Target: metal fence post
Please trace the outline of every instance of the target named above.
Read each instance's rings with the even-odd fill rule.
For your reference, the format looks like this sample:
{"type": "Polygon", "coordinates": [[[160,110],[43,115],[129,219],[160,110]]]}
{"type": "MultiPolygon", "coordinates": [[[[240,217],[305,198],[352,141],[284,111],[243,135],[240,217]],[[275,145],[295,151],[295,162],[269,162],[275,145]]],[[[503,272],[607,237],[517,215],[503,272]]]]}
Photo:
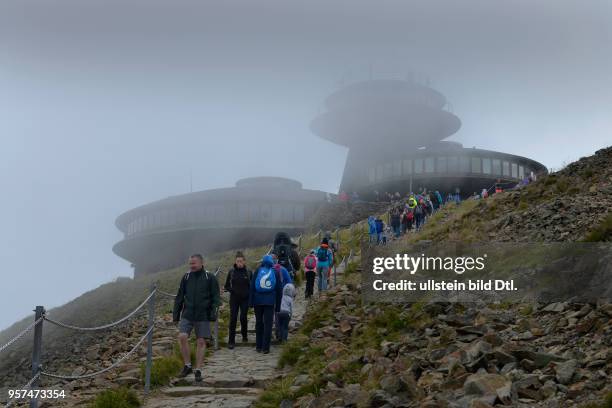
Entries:
{"type": "MultiPolygon", "coordinates": [[[[41,320],[35,325],[34,332],[34,340],[32,356],[32,377],[36,376],[40,370],[40,363],[42,344],[42,336],[43,320],[41,320]]],[[[43,316],[44,312],[44,306],[36,306],[35,311],[35,321],[37,321],[43,316]]],[[[38,408],[38,399],[33,397],[30,401],[30,408],[38,408]]],[[[31,384],[31,389],[37,389],[39,383],[39,379],[37,379],[31,384]]]]}
{"type": "MultiPolygon", "coordinates": [[[[144,393],[148,394],[150,390],[151,375],[152,361],[152,355],[153,351],[152,349],[153,331],[155,308],[155,294],[154,292],[149,300],[148,309],[148,329],[149,331],[147,337],[147,352],[145,372],[145,384],[144,393]]],[[[156,285],[154,282],[151,286],[151,291],[156,291],[156,285]]]]}
{"type": "Polygon", "coordinates": [[[336,229],[336,250],[339,251],[340,249],[340,236],[339,229],[340,228],[336,229]]]}

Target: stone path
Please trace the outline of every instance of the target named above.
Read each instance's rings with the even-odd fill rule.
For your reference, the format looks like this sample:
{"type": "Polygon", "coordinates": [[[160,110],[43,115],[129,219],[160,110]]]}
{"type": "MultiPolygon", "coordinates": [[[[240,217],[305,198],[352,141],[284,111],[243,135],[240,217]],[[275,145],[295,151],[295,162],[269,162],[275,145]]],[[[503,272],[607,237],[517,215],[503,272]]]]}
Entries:
{"type": "MultiPolygon", "coordinates": [[[[178,408],[201,407],[236,408],[247,408],[257,399],[267,382],[274,380],[283,375],[283,371],[277,368],[278,359],[282,347],[273,343],[269,354],[256,353],[254,345],[255,336],[254,329],[254,316],[251,316],[249,322],[249,343],[242,343],[238,342],[233,350],[222,348],[214,352],[212,356],[207,359],[203,371],[203,382],[195,383],[193,374],[183,379],[176,379],[172,381],[173,385],[163,388],[145,402],[144,408],[178,408]]],[[[304,289],[300,286],[294,305],[294,314],[290,324],[290,329],[299,325],[305,312],[307,302],[304,297],[304,289]]]]}

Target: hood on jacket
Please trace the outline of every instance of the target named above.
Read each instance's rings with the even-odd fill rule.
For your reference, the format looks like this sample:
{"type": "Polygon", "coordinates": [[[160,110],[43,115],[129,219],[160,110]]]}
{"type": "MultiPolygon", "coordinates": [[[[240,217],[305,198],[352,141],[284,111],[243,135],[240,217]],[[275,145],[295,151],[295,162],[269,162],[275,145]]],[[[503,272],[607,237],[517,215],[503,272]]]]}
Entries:
{"type": "Polygon", "coordinates": [[[272,256],[270,255],[264,255],[262,259],[262,266],[268,267],[272,267],[274,264],[274,260],[272,256]]]}
{"type": "Polygon", "coordinates": [[[296,294],[295,286],[291,283],[288,283],[284,286],[283,291],[283,295],[285,296],[289,296],[292,298],[294,298],[296,294]]]}

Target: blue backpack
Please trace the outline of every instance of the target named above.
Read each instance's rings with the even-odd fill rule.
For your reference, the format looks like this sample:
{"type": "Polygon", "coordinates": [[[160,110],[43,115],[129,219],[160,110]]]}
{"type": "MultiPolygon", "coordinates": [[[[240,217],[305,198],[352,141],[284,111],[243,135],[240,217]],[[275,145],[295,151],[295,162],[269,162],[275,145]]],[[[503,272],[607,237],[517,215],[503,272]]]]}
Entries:
{"type": "Polygon", "coordinates": [[[317,257],[318,261],[325,262],[328,260],[328,251],[326,248],[320,247],[317,251],[317,257]]]}
{"type": "Polygon", "coordinates": [[[255,282],[255,291],[262,293],[268,293],[274,291],[276,287],[276,273],[274,269],[270,267],[266,267],[262,266],[258,270],[255,282]]]}

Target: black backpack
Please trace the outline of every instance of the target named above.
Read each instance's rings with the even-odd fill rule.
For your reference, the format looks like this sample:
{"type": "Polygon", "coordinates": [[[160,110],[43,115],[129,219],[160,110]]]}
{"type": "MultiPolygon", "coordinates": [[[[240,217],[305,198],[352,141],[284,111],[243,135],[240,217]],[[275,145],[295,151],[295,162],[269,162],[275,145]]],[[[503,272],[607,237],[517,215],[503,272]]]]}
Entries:
{"type": "Polygon", "coordinates": [[[292,244],[291,239],[287,233],[283,232],[278,232],[275,236],[273,244],[273,250],[277,255],[280,263],[285,265],[289,259],[292,248],[292,244]]]}

